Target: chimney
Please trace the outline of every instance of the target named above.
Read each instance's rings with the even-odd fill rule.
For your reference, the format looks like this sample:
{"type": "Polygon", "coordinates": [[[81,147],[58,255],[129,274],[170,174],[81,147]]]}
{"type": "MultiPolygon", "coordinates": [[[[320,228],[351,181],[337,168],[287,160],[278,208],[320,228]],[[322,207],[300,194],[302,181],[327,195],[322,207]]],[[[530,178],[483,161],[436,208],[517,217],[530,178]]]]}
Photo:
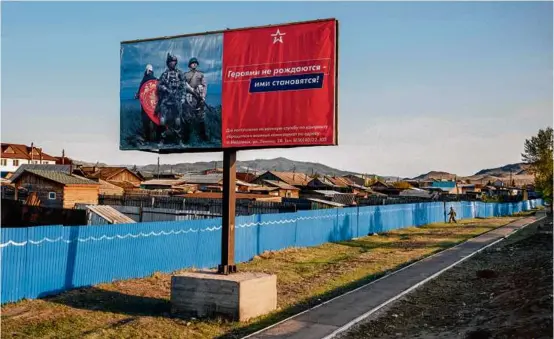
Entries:
{"type": "Polygon", "coordinates": [[[66,164],[65,163],[65,152],[63,148],[62,150],[62,165],[66,164]]]}
{"type": "Polygon", "coordinates": [[[32,141],[31,146],[31,163],[34,159],[33,154],[34,147],[34,144],[32,141]]]}

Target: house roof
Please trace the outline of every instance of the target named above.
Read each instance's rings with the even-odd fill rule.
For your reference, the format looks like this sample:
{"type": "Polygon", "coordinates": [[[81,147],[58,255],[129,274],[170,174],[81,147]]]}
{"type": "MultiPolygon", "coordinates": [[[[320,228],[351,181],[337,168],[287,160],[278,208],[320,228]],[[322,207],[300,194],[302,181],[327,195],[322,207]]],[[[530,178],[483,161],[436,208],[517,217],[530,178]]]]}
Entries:
{"type": "Polygon", "coordinates": [[[31,160],[31,158],[38,160],[42,158],[42,160],[51,161],[56,161],[56,158],[46,153],[42,152],[41,148],[36,147],[30,148],[32,147],[20,144],[1,143],[1,158],[24,159],[31,160]],[[35,153],[32,157],[31,152],[32,148],[35,152],[35,153]]]}
{"type": "Polygon", "coordinates": [[[258,187],[259,185],[248,183],[250,182],[241,181],[243,180],[236,179],[236,185],[239,186],[254,187],[258,187]]]}
{"type": "Polygon", "coordinates": [[[312,198],[308,198],[307,200],[308,200],[326,205],[334,207],[343,207],[347,205],[335,202],[324,200],[312,198]]]}
{"type": "Polygon", "coordinates": [[[85,174],[88,178],[92,178],[105,180],[109,180],[116,175],[121,173],[127,171],[131,173],[136,176],[140,179],[137,175],[128,169],[124,167],[82,167],[81,169],[85,174]]]}
{"type": "Polygon", "coordinates": [[[286,183],[272,180],[264,180],[262,181],[270,186],[276,187],[281,189],[290,190],[301,190],[299,189],[286,183]]]}
{"type": "Polygon", "coordinates": [[[272,174],[278,178],[282,181],[290,185],[295,186],[306,186],[311,179],[309,176],[303,173],[287,172],[268,171],[272,174]]]}
{"type": "Polygon", "coordinates": [[[12,177],[12,182],[14,182],[21,177],[22,173],[30,173],[55,182],[65,185],[100,185],[97,182],[68,173],[59,171],[55,171],[36,169],[26,169],[17,176],[12,177]]]}
{"type": "Polygon", "coordinates": [[[98,215],[112,224],[120,224],[135,223],[135,221],[119,211],[112,207],[107,205],[87,205],[87,209],[91,212],[98,215]]]}
{"type": "Polygon", "coordinates": [[[42,170],[58,172],[62,172],[68,174],[72,174],[70,173],[71,165],[65,165],[43,164],[21,164],[18,168],[9,179],[13,181],[15,177],[16,178],[20,176],[25,170],[42,170]]]}
{"type": "Polygon", "coordinates": [[[216,174],[188,174],[184,175],[181,179],[185,182],[191,184],[218,184],[219,182],[223,180],[223,175],[218,173],[214,173],[216,174]]]}
{"type": "Polygon", "coordinates": [[[99,179],[100,188],[105,190],[109,189],[118,191],[122,193],[124,192],[124,189],[121,187],[117,185],[115,185],[107,181],[106,181],[99,179]]]}
{"type": "Polygon", "coordinates": [[[257,186],[259,187],[254,187],[250,188],[250,191],[254,191],[269,192],[279,190],[279,187],[273,187],[261,186],[257,186]]]}
{"type": "Polygon", "coordinates": [[[185,180],[181,179],[176,180],[166,179],[152,179],[154,180],[150,180],[142,182],[141,185],[147,186],[152,185],[157,185],[170,186],[181,185],[186,183],[185,180]]]}
{"type": "MultiPolygon", "coordinates": [[[[135,184],[131,182],[125,181],[118,181],[108,180],[107,182],[115,186],[117,186],[124,189],[134,189],[139,188],[139,185],[135,184]]],[[[99,180],[101,180],[100,178],[99,180]]]]}
{"type": "Polygon", "coordinates": [[[314,190],[313,192],[329,197],[331,197],[335,195],[346,194],[344,193],[343,193],[331,190],[314,190]]]}
{"type": "Polygon", "coordinates": [[[453,181],[435,181],[433,182],[432,183],[432,187],[436,188],[447,189],[452,189],[456,187],[456,183],[453,181]]]}
{"type": "Polygon", "coordinates": [[[246,181],[244,182],[249,182],[253,181],[256,177],[256,175],[252,173],[246,172],[237,172],[236,174],[236,178],[239,180],[246,181]]]}
{"type": "Polygon", "coordinates": [[[325,177],[336,186],[341,187],[349,187],[352,183],[349,179],[342,177],[325,177]]]}

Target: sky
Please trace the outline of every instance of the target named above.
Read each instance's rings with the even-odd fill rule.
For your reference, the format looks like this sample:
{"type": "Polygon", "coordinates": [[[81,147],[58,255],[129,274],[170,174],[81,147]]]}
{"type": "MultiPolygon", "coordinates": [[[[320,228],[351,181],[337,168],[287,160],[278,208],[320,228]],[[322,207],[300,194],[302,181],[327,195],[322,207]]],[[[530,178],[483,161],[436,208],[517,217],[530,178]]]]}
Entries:
{"type": "MultiPolygon", "coordinates": [[[[1,141],[37,145],[49,154],[60,155],[63,148],[69,157],[90,162],[139,165],[157,162],[157,154],[119,150],[119,54],[121,41],[333,17],[339,19],[339,146],[238,151],[238,160],[284,157],[296,160],[319,162],[344,170],[410,177],[435,169],[468,176],[478,170],[521,161],[524,140],[553,123],[553,51],[552,2],[175,2],[151,3],[147,2],[1,2],[1,141]]],[[[222,153],[160,155],[160,163],[170,163],[222,160],[222,153]]]]}

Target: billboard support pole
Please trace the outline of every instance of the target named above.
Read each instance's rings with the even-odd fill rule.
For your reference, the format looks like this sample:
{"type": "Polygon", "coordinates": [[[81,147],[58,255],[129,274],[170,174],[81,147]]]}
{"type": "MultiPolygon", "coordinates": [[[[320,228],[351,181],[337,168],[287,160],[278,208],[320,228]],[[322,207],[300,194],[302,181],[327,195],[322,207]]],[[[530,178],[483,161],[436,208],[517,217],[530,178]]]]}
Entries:
{"type": "Polygon", "coordinates": [[[235,204],[236,196],[235,192],[236,184],[236,150],[231,149],[229,150],[224,150],[223,171],[223,178],[222,225],[221,262],[218,266],[218,273],[226,275],[237,272],[234,258],[235,246],[235,204]]]}

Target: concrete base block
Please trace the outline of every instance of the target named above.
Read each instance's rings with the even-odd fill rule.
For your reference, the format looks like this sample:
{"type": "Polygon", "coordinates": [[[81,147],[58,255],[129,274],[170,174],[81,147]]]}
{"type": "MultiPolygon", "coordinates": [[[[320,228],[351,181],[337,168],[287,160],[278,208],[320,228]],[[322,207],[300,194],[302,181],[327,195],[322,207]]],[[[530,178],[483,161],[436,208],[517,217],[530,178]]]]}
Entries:
{"type": "Polygon", "coordinates": [[[276,309],[277,303],[276,275],[250,272],[241,272],[228,275],[220,275],[213,271],[202,271],[198,272],[188,272],[173,276],[171,280],[171,313],[185,314],[201,318],[206,317],[222,316],[234,320],[243,321],[266,314],[276,309]]]}

